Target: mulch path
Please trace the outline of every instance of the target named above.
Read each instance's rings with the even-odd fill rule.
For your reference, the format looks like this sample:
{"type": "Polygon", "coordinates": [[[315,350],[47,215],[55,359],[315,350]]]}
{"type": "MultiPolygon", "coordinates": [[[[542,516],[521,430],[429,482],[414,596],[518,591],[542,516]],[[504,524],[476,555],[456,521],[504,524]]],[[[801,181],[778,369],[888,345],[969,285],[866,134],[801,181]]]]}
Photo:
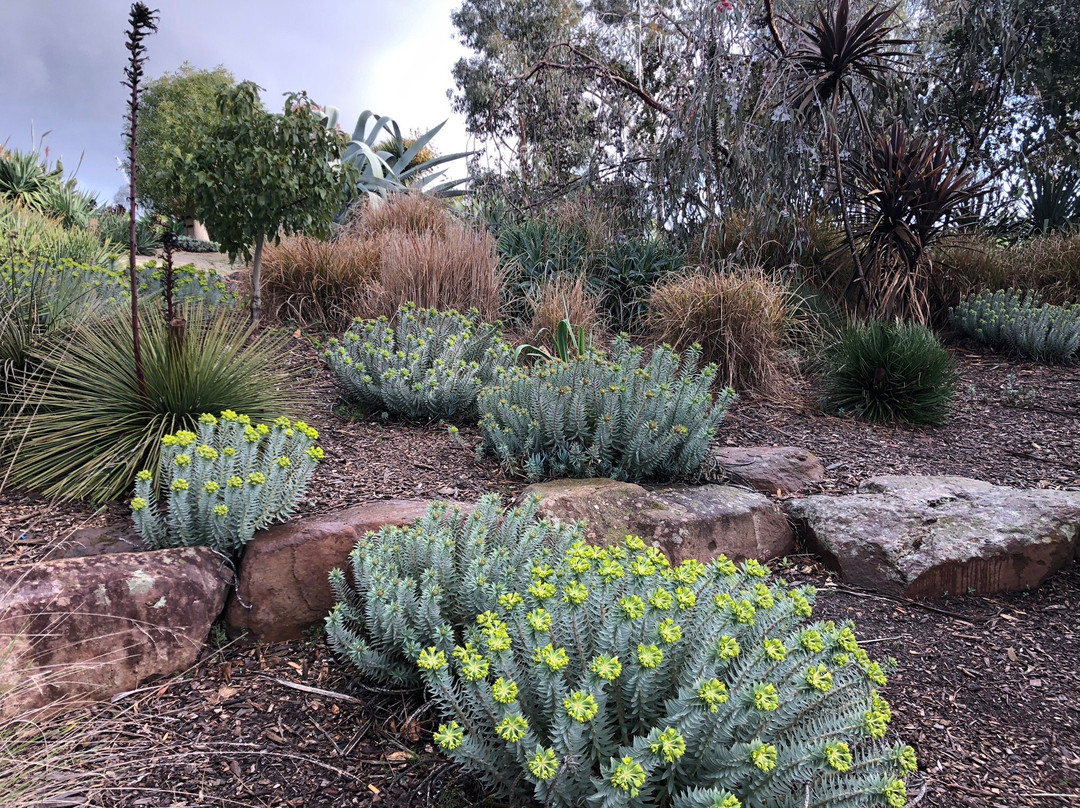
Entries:
{"type": "MultiPolygon", "coordinates": [[[[430,748],[433,716],[416,695],[363,689],[336,664],[323,643],[315,641],[258,647],[231,645],[207,652],[195,671],[96,709],[92,720],[109,727],[118,765],[88,783],[84,804],[108,806],[198,806],[478,805],[483,793],[430,748]]],[[[925,786],[913,781],[910,796],[924,806],[1067,806],[1080,804],[1080,650],[1080,569],[1060,574],[1036,591],[991,597],[952,598],[922,605],[844,589],[813,559],[798,557],[784,575],[819,585],[819,615],[853,620],[876,657],[895,656],[898,665],[886,692],[893,705],[895,731],[918,749],[925,786]]],[[[875,426],[822,414],[815,406],[818,391],[811,382],[799,381],[783,402],[741,398],[723,425],[720,440],[735,445],[794,445],[816,452],[828,468],[828,479],[813,490],[843,493],[876,474],[957,474],[1015,486],[1080,489],[1080,369],[1044,367],[959,348],[962,382],[955,416],[947,426],[934,428],[875,426]]],[[[291,361],[313,401],[305,417],[319,429],[327,458],[318,471],[300,512],[315,513],[385,498],[472,499],[491,490],[509,500],[525,483],[506,477],[492,460],[475,461],[476,430],[463,427],[455,440],[443,426],[415,426],[351,417],[307,338],[294,340],[291,361]]],[[[119,503],[100,510],[9,492],[0,494],[0,566],[38,561],[72,530],[127,522],[127,508],[119,503]]]]}
{"type": "Polygon", "coordinates": [[[763,401],[747,397],[736,402],[722,425],[719,441],[736,446],[772,445],[803,447],[820,456],[829,474],[819,490],[829,493],[846,493],[870,476],[889,474],[961,475],[1013,487],[1080,489],[1080,366],[1052,367],[973,350],[954,349],[961,378],[951,421],[940,427],[879,425],[824,414],[817,406],[821,388],[815,382],[803,380],[793,383],[789,397],[781,401],[763,401]]]}

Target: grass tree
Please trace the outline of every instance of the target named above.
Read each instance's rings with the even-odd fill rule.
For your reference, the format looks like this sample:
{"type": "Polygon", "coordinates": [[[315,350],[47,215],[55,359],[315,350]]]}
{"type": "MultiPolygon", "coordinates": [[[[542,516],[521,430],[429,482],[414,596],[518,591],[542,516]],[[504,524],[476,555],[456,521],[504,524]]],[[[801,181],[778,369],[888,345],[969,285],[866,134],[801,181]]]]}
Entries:
{"type": "Polygon", "coordinates": [[[333,217],[345,200],[353,168],[340,160],[345,146],[344,135],[324,125],[322,114],[303,93],[288,95],[282,114],[266,112],[259,97],[259,87],[250,81],[220,91],[217,97],[218,117],[196,132],[192,151],[185,157],[185,169],[191,181],[194,203],[212,234],[231,258],[241,257],[252,262],[251,318],[257,321],[261,315],[260,275],[263,249],[267,239],[276,241],[283,235],[301,232],[317,236],[327,233],[333,217]]]}

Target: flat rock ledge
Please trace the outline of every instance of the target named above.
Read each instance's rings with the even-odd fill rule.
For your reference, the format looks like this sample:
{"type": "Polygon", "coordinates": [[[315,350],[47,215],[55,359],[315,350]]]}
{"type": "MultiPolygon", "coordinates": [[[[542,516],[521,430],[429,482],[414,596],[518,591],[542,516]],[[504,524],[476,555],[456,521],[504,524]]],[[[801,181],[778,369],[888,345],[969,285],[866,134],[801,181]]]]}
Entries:
{"type": "Polygon", "coordinates": [[[948,476],[878,476],[865,481],[854,495],[816,496],[784,501],[783,506],[812,551],[818,553],[850,584],[875,591],[916,598],[1023,590],[1036,587],[1054,573],[1073,564],[1080,546],[1080,492],[1014,489],[967,478],[948,476]]]}
{"type": "Polygon", "coordinates": [[[735,560],[751,558],[766,560],[790,554],[794,548],[793,533],[785,517],[768,498],[758,493],[726,485],[673,485],[649,489],[639,485],[606,479],[554,480],[530,486],[522,494],[540,497],[540,510],[543,515],[566,521],[586,520],[588,540],[599,543],[614,543],[629,535],[637,535],[661,549],[674,564],[692,558],[707,562],[723,554],[735,560]]]}
{"type": "Polygon", "coordinates": [[[276,642],[301,638],[307,630],[321,625],[335,602],[328,581],[329,572],[336,567],[346,568],[349,555],[358,540],[366,533],[388,525],[401,526],[410,524],[423,516],[430,502],[416,500],[388,500],[373,502],[319,516],[295,518],[258,534],[246,547],[242,556],[236,590],[230,598],[226,611],[226,626],[230,636],[248,635],[250,639],[262,642],[276,642]]]}
{"type": "Polygon", "coordinates": [[[826,470],[818,457],[807,450],[796,447],[720,447],[713,450],[706,461],[710,478],[722,482],[730,480],[771,495],[783,495],[797,493],[825,480],[826,470]]]}
{"type": "Polygon", "coordinates": [[[221,614],[232,573],[221,557],[207,548],[195,547],[136,553],[121,553],[41,562],[33,565],[0,569],[0,718],[9,718],[39,708],[104,698],[139,687],[148,677],[178,673],[194,665],[216,618],[221,614]]]}

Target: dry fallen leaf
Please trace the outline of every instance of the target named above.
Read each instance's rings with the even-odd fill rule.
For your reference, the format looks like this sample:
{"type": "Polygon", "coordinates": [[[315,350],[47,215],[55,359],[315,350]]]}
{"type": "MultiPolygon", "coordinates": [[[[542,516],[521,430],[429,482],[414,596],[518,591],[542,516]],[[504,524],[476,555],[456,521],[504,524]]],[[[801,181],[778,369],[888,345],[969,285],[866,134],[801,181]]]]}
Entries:
{"type": "Polygon", "coordinates": [[[239,692],[239,688],[233,687],[226,685],[222,685],[218,690],[218,696],[223,700],[231,698],[239,692]]]}

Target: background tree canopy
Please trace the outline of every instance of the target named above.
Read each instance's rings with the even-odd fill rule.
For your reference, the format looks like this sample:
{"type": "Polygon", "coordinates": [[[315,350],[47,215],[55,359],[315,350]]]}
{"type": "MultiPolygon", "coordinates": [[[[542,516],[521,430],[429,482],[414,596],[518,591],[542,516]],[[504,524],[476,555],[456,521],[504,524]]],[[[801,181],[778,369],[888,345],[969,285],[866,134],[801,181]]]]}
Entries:
{"type": "Polygon", "coordinates": [[[607,0],[466,0],[452,18],[463,40],[475,52],[455,66],[456,108],[466,116],[469,130],[488,145],[489,177],[525,206],[581,192],[632,208],[626,218],[642,227],[664,230],[686,242],[722,214],[753,210],[758,218],[805,217],[818,208],[836,211],[841,192],[830,157],[834,138],[845,161],[858,161],[896,119],[909,131],[947,136],[949,157],[989,185],[979,204],[993,216],[1020,215],[1031,202],[1031,177],[1047,172],[1076,177],[1080,87],[1080,15],[1075,6],[1054,0],[912,0],[888,7],[857,0],[841,19],[833,2],[825,10],[809,0],[678,2],[607,0]],[[864,60],[847,89],[834,98],[802,92],[808,80],[821,89],[830,85],[825,62],[805,57],[847,47],[846,57],[864,60]],[[892,45],[864,40],[874,14],[889,32],[892,45]]]}
{"type": "Polygon", "coordinates": [[[139,123],[139,149],[137,157],[139,203],[150,210],[180,219],[196,217],[197,212],[190,188],[185,185],[177,154],[190,146],[199,127],[206,125],[217,115],[217,97],[220,92],[235,86],[236,80],[230,72],[220,66],[212,70],[196,69],[186,62],[176,71],[147,82],[142,93],[139,123]]]}

